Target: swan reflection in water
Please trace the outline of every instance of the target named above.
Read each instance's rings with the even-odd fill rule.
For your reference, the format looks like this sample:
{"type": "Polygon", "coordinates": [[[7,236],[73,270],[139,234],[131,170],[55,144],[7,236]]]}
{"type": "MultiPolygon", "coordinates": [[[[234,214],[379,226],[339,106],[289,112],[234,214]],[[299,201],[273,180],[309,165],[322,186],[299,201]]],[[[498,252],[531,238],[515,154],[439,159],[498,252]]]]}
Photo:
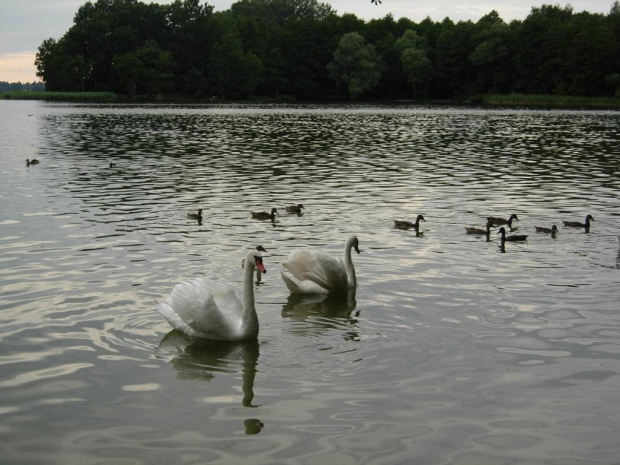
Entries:
{"type": "Polygon", "coordinates": [[[346,328],[347,330],[343,336],[346,340],[359,341],[361,337],[353,327],[358,321],[359,311],[354,313],[356,306],[356,293],[355,288],[350,288],[345,295],[330,296],[323,294],[290,294],[287,301],[282,310],[282,316],[296,322],[304,322],[304,326],[295,327],[293,331],[302,334],[313,333],[336,328],[346,328]]]}
{"type": "MultiPolygon", "coordinates": [[[[178,330],[174,329],[164,336],[158,347],[158,352],[171,355],[170,362],[177,372],[177,377],[182,380],[210,381],[219,373],[236,373],[241,366],[242,378],[242,390],[243,394],[242,403],[244,407],[255,408],[259,406],[252,404],[254,397],[254,384],[259,354],[259,344],[257,340],[251,340],[240,342],[231,342],[213,341],[191,337],[178,330]]],[[[247,434],[258,434],[262,429],[264,425],[260,420],[253,418],[244,420],[244,429],[247,434]]]]}

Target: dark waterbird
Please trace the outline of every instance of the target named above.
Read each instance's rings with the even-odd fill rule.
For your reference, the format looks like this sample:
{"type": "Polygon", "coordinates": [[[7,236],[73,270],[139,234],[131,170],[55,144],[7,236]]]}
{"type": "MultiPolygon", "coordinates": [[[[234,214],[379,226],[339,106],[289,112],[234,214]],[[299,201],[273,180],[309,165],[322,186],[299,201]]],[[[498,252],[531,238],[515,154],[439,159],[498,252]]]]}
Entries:
{"type": "Polygon", "coordinates": [[[39,164],[40,163],[39,160],[35,159],[29,160],[31,159],[26,159],[26,164],[27,166],[39,164]]]}
{"type": "Polygon", "coordinates": [[[188,213],[187,216],[189,219],[193,219],[198,221],[202,221],[202,209],[200,209],[196,212],[198,213],[188,213]]]}
{"type": "Polygon", "coordinates": [[[486,227],[486,229],[482,229],[474,227],[465,227],[466,231],[466,234],[475,235],[485,235],[489,236],[490,234],[490,229],[492,225],[492,222],[488,221],[486,227]]]}
{"type": "Polygon", "coordinates": [[[542,233],[549,234],[553,237],[558,233],[558,229],[556,225],[552,225],[552,227],[550,228],[535,226],[536,232],[542,233]]]}
{"type": "Polygon", "coordinates": [[[393,220],[394,222],[394,227],[400,229],[405,229],[405,230],[413,228],[417,231],[418,230],[420,225],[419,222],[422,221],[426,221],[423,215],[418,215],[416,219],[415,223],[399,220],[393,220]]]}
{"type": "Polygon", "coordinates": [[[519,242],[527,240],[528,235],[514,235],[506,236],[506,232],[504,227],[501,227],[498,232],[498,234],[501,234],[501,241],[502,243],[507,242],[519,242]]]}
{"type": "Polygon", "coordinates": [[[274,220],[276,216],[277,212],[277,208],[272,208],[271,213],[263,212],[251,212],[252,218],[252,219],[267,220],[274,220]]]}
{"type": "Polygon", "coordinates": [[[505,219],[500,217],[488,217],[486,221],[491,222],[492,226],[495,226],[508,225],[508,227],[512,228],[512,221],[514,220],[519,221],[519,220],[516,214],[511,214],[509,218],[505,219]]]}
{"type": "Polygon", "coordinates": [[[592,215],[588,214],[585,219],[585,223],[578,222],[576,221],[563,221],[565,227],[583,228],[588,229],[590,228],[590,221],[594,221],[594,219],[592,215]]]}
{"type": "Polygon", "coordinates": [[[302,213],[301,210],[305,208],[304,207],[302,204],[297,204],[299,205],[295,205],[287,206],[285,207],[285,211],[289,213],[302,213]]]}

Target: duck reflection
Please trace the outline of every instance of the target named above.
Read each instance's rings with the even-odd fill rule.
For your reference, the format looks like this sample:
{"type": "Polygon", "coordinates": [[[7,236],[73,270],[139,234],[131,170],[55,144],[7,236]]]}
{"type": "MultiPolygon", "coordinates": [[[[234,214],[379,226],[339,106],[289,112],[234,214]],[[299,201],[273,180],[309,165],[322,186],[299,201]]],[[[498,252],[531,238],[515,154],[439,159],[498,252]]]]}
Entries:
{"type": "Polygon", "coordinates": [[[241,342],[233,342],[211,341],[191,337],[178,330],[171,330],[161,341],[158,349],[163,352],[173,354],[170,362],[177,372],[178,378],[184,380],[209,381],[215,377],[217,373],[226,372],[235,372],[241,364],[243,399],[241,404],[245,407],[258,407],[252,404],[254,396],[253,388],[256,374],[259,351],[259,345],[257,340],[241,342]]]}
{"type": "Polygon", "coordinates": [[[360,341],[359,333],[350,327],[356,324],[359,311],[354,313],[356,306],[356,293],[354,288],[348,291],[346,295],[331,296],[320,294],[311,295],[297,294],[290,294],[287,301],[282,310],[282,316],[296,322],[309,323],[295,330],[301,333],[314,332],[343,327],[347,329],[343,337],[347,340],[360,341]]]}

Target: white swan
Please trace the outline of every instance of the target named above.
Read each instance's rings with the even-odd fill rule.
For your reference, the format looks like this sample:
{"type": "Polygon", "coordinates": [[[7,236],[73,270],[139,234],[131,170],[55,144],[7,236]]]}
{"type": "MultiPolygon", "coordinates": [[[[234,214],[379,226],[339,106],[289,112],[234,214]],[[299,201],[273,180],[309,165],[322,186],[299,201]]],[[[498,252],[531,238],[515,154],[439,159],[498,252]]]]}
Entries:
{"type": "Polygon", "coordinates": [[[162,301],[157,303],[157,309],[173,327],[191,336],[222,341],[239,341],[258,337],[259,323],[255,308],[253,281],[253,273],[256,268],[266,274],[260,250],[250,250],[246,256],[244,264],[243,295],[243,304],[239,299],[231,286],[214,281],[207,278],[199,278],[175,285],[169,297],[162,301]]]}
{"type": "Polygon", "coordinates": [[[360,253],[358,240],[357,236],[350,236],[346,242],[344,253],[344,262],[323,251],[293,251],[283,265],[292,275],[281,273],[283,280],[291,293],[302,294],[332,294],[345,293],[348,289],[356,287],[356,276],[351,257],[351,249],[354,248],[356,252],[360,253]]]}

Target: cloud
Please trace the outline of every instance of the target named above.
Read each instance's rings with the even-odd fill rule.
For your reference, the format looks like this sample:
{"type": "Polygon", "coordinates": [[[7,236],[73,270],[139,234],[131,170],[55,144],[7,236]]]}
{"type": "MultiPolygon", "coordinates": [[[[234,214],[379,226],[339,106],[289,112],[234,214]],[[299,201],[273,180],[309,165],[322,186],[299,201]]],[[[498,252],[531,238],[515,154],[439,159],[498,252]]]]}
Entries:
{"type": "Polygon", "coordinates": [[[34,63],[36,52],[25,52],[21,53],[10,53],[0,54],[0,81],[11,82],[27,82],[40,81],[40,79],[36,77],[36,68],[34,63]]]}

